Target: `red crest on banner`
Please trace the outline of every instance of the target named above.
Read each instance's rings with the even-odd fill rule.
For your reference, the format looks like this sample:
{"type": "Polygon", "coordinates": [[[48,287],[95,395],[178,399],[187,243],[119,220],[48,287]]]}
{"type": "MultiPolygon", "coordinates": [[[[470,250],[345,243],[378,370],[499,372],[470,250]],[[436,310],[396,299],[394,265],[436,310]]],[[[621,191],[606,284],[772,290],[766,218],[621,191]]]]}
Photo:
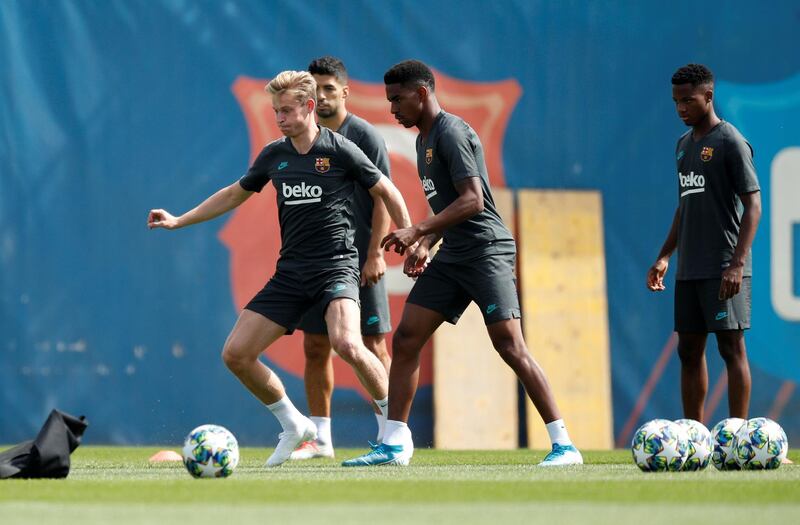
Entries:
{"type": "MultiPolygon", "coordinates": [[[[280,248],[275,189],[270,185],[236,209],[218,235],[230,252],[230,276],[233,299],[237,312],[262,288],[274,272],[280,248]],[[270,227],[253,227],[253,225],[274,225],[270,227]]],[[[515,80],[485,83],[459,81],[436,72],[437,98],[445,110],[462,118],[473,127],[482,141],[491,185],[505,187],[502,159],[502,145],[508,121],[522,90],[515,80]]],[[[389,152],[393,180],[403,195],[413,221],[417,222],[427,217],[430,211],[416,170],[415,129],[406,129],[398,124],[390,113],[383,85],[360,82],[350,79],[347,109],[376,126],[386,142],[389,152]]],[[[268,79],[239,77],[231,87],[242,109],[250,134],[250,161],[254,159],[265,145],[282,136],[275,122],[271,97],[263,91],[268,79]]],[[[282,337],[266,350],[265,355],[270,362],[284,372],[302,379],[304,367],[302,332],[282,337]]],[[[385,277],[390,295],[390,306],[393,327],[399,322],[407,294],[414,282],[402,274],[402,259],[394,253],[386,253],[388,270],[385,277]]],[[[337,387],[354,388],[365,397],[369,397],[348,365],[335,357],[334,366],[337,387]]],[[[432,383],[431,342],[424,347],[419,381],[420,387],[432,383]]],[[[324,173],[330,166],[328,158],[316,158],[316,170],[324,173]]],[[[387,342],[391,350],[391,334],[387,334],[387,342]]]]}

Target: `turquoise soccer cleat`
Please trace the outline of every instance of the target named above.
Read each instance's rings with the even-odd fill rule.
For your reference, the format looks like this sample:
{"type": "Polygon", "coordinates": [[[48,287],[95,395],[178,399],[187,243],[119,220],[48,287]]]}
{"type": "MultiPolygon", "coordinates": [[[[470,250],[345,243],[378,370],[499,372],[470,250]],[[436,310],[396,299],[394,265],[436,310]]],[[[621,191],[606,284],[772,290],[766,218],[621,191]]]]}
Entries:
{"type": "Polygon", "coordinates": [[[413,452],[405,451],[403,445],[395,445],[380,444],[372,446],[372,450],[366,454],[343,462],[341,466],[348,467],[373,466],[387,465],[406,466],[409,464],[413,452]]]}
{"type": "Polygon", "coordinates": [[[546,456],[539,466],[546,467],[557,466],[578,465],[583,464],[582,454],[572,445],[565,445],[553,444],[552,450],[546,456]]]}

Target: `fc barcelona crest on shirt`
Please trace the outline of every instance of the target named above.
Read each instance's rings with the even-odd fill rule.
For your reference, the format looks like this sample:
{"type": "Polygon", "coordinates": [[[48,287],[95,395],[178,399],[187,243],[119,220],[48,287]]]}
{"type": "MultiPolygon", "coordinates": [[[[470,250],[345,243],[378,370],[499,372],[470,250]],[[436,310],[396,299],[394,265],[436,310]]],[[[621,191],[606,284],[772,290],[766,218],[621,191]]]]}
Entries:
{"type": "Polygon", "coordinates": [[[432,161],[433,153],[433,148],[427,148],[425,158],[426,164],[430,165],[432,161]]]}
{"type": "Polygon", "coordinates": [[[315,164],[315,168],[317,172],[322,173],[326,173],[330,168],[330,158],[326,157],[316,158],[315,164]]]}
{"type": "Polygon", "coordinates": [[[700,155],[702,160],[702,161],[707,162],[711,160],[712,158],[714,149],[710,147],[703,147],[703,148],[700,155]]]}

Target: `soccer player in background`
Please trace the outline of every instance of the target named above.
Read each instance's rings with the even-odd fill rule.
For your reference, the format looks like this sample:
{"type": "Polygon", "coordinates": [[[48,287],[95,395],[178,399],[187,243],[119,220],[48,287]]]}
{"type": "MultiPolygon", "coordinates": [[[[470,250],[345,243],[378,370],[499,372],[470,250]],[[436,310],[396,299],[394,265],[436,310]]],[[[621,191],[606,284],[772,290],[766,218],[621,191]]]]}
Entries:
{"type": "MultiPolygon", "coordinates": [[[[397,229],[384,239],[384,248],[399,246],[410,250],[403,269],[406,274],[417,278],[393,338],[393,360],[390,374],[389,415],[382,443],[363,456],[344,462],[345,466],[394,464],[407,465],[413,454],[413,439],[407,423],[418,381],[421,348],[443,321],[455,323],[471,301],[475,301],[481,309],[493,347],[517,375],[544,421],[553,445],[541,466],[582,464],[581,454],[572,444],[543,371],[528,351],[521,330],[521,313],[515,282],[515,241],[494,206],[481,142],[473,129],[460,118],[441,110],[435,94],[435,80],[431,70],[421,62],[411,59],[395,65],[384,74],[386,93],[394,116],[405,128],[418,127],[419,133],[416,142],[418,171],[426,197],[435,215],[411,227],[397,229]],[[444,242],[429,264],[430,250],[441,237],[444,242]]],[[[481,387],[477,376],[476,389],[481,387]]]]}
{"type": "MultiPolygon", "coordinates": [[[[274,453],[267,459],[266,466],[273,467],[283,464],[301,442],[316,439],[316,426],[294,407],[277,375],[258,359],[261,353],[282,335],[292,332],[305,312],[316,303],[321,303],[331,344],[340,357],[353,367],[364,387],[375,400],[384,400],[387,395],[387,373],[381,362],[363,346],[359,331],[359,282],[358,253],[353,245],[352,196],[355,184],[363,186],[375,198],[383,201],[396,224],[411,225],[404,201],[392,182],[378,170],[353,143],[314,122],[316,83],[308,72],[286,71],[279,74],[268,84],[279,129],[286,136],[265,146],[245,175],[238,181],[220,190],[193,209],[176,218],[163,209],[151,210],[147,219],[149,228],[176,229],[215,218],[238,206],[271,181],[276,189],[282,246],[275,273],[263,289],[245,306],[224,345],[222,357],[227,366],[253,395],[266,405],[279,421],[283,430],[274,453]]],[[[254,227],[275,227],[262,224],[254,227]]]]}
{"type": "MultiPolygon", "coordinates": [[[[382,202],[374,200],[366,189],[356,185],[354,192],[355,245],[359,253],[361,318],[360,325],[363,343],[380,361],[388,374],[391,362],[384,335],[391,331],[388,297],[383,277],[386,267],[380,242],[389,231],[390,223],[388,212],[382,202]]],[[[299,327],[304,333],[304,351],[306,360],[304,373],[305,387],[311,419],[317,426],[317,440],[303,442],[290,458],[296,460],[334,456],[331,434],[331,399],[334,386],[334,373],[331,355],[331,346],[321,306],[318,302],[304,317],[299,327]]],[[[320,125],[338,133],[354,142],[384,175],[391,176],[388,153],[383,139],[371,124],[346,110],[346,100],[349,94],[347,70],[342,60],[326,55],[311,62],[308,69],[317,82],[317,101],[316,112],[320,125]]],[[[388,402],[385,398],[373,406],[378,424],[377,443],[382,440],[388,402]]]]}
{"type": "Polygon", "coordinates": [[[753,148],[734,126],[718,117],[713,107],[714,79],[711,71],[703,65],[689,64],[678,69],[672,77],[672,94],[679,117],[691,129],[681,136],[676,146],[678,205],[668,235],[655,262],[647,272],[647,287],[653,291],[662,291],[670,257],[677,247],[678,252],[674,306],[675,330],[678,334],[678,352],[681,364],[681,388],[684,417],[703,422],[704,402],[709,387],[705,353],[707,334],[714,331],[720,354],[727,366],[729,417],[747,418],[751,387],[751,381],[743,331],[750,328],[752,262],[751,249],[761,214],[760,189],[753,163],[753,148]]]}

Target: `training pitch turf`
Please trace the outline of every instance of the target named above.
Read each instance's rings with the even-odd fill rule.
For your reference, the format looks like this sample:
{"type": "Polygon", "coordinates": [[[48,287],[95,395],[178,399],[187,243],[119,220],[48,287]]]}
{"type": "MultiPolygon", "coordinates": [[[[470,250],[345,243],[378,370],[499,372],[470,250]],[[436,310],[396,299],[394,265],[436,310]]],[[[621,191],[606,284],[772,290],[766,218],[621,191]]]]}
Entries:
{"type": "MultiPolygon", "coordinates": [[[[487,523],[498,525],[517,523],[669,524],[678,522],[705,523],[795,523],[800,515],[800,465],[785,465],[773,472],[718,472],[712,467],[700,473],[644,474],[632,462],[628,451],[584,452],[585,466],[554,469],[536,468],[544,453],[533,451],[454,452],[418,449],[411,466],[345,469],[337,463],[364,451],[337,449],[338,460],[316,460],[294,463],[268,470],[261,467],[269,450],[246,448],[241,451],[242,461],[229,479],[192,480],[181,463],[149,464],[148,459],[157,448],[83,447],[74,452],[72,470],[67,480],[0,480],[0,522],[4,525],[51,523],[68,525],[172,523],[237,525],[243,523],[271,524],[424,523],[448,524],[487,523]]],[[[789,452],[795,462],[800,461],[800,453],[789,452]]]]}

